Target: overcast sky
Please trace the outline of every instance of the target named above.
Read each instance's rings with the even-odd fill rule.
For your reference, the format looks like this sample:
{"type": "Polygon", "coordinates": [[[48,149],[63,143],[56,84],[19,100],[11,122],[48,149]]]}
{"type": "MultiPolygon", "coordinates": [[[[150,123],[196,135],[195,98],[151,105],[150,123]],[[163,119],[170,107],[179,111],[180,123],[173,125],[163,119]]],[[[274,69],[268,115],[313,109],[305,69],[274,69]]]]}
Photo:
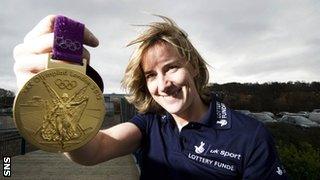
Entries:
{"type": "Polygon", "coordinates": [[[218,0],[205,0],[162,1],[112,0],[92,0],[88,1],[72,0],[64,1],[60,0],[0,0],[0,7],[0,87],[16,91],[15,77],[13,71],[13,62],[12,51],[15,45],[21,42],[26,33],[44,17],[49,14],[62,14],[82,22],[99,38],[100,44],[98,48],[91,48],[91,64],[101,75],[104,81],[105,93],[124,93],[120,88],[120,82],[133,49],[124,47],[128,42],[136,37],[141,30],[131,24],[146,24],[160,19],[150,15],[151,13],[165,15],[175,20],[178,25],[188,33],[191,40],[200,53],[211,66],[210,71],[210,82],[222,83],[231,82],[257,82],[261,83],[275,81],[283,82],[290,81],[304,81],[308,82],[320,80],[320,0],[253,0],[249,1],[243,0],[224,1],[218,0]]]}

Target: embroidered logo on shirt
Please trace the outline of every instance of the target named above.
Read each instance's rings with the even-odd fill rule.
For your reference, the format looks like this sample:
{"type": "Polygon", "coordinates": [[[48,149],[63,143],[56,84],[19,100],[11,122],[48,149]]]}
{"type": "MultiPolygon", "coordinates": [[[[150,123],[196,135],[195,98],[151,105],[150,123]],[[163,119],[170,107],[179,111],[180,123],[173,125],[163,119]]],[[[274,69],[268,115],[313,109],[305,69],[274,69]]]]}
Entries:
{"type": "Polygon", "coordinates": [[[232,172],[236,172],[236,168],[237,168],[235,164],[233,164],[234,160],[238,161],[241,159],[241,155],[236,153],[234,153],[224,150],[213,148],[213,146],[207,142],[201,141],[200,144],[194,145],[194,150],[195,154],[191,152],[188,152],[187,157],[190,159],[202,164],[205,164],[222,170],[226,170],[232,172]],[[231,162],[230,159],[234,159],[231,162]],[[211,155],[215,154],[214,155],[214,156],[211,155]]]}
{"type": "Polygon", "coordinates": [[[219,168],[220,169],[229,170],[227,171],[235,172],[236,170],[236,166],[231,164],[224,163],[219,161],[213,160],[203,157],[196,155],[197,154],[188,153],[188,158],[200,163],[208,165],[219,168]]]}
{"type": "Polygon", "coordinates": [[[225,126],[225,124],[226,126],[228,122],[226,121],[228,120],[222,119],[220,120],[215,123],[220,124],[221,127],[225,126]]]}
{"type": "Polygon", "coordinates": [[[228,123],[228,118],[227,109],[225,105],[226,104],[224,104],[220,102],[216,102],[216,115],[217,119],[216,124],[219,125],[221,126],[219,127],[223,127],[227,125],[228,125],[229,121],[228,123]]]}
{"type": "Polygon", "coordinates": [[[277,170],[276,172],[280,175],[284,174],[283,173],[282,169],[281,169],[278,165],[277,170]]]}
{"type": "Polygon", "coordinates": [[[220,119],[227,119],[227,109],[225,105],[225,104],[218,102],[216,102],[216,108],[217,118],[220,119]]]}
{"type": "Polygon", "coordinates": [[[195,148],[195,152],[198,154],[200,154],[204,152],[205,150],[204,145],[206,144],[202,141],[201,141],[199,146],[194,146],[195,148]]]}
{"type": "Polygon", "coordinates": [[[226,157],[228,158],[240,160],[241,158],[241,154],[236,153],[227,151],[225,150],[214,149],[210,149],[208,152],[211,154],[215,154],[220,156],[224,158],[226,157]]]}

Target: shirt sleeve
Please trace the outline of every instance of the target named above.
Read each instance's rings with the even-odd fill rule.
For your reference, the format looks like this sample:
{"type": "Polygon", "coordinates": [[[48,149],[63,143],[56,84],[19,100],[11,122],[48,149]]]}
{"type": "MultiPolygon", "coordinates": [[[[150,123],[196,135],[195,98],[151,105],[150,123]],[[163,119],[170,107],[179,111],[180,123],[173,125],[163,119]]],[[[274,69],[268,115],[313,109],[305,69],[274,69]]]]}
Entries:
{"type": "Polygon", "coordinates": [[[136,115],[128,122],[130,122],[136,125],[139,129],[142,134],[141,146],[132,154],[134,155],[136,159],[136,163],[138,164],[140,168],[142,167],[143,157],[143,147],[145,144],[146,135],[147,129],[147,121],[145,116],[140,114],[136,115]]]}
{"type": "Polygon", "coordinates": [[[243,174],[243,179],[249,180],[254,179],[270,179],[274,180],[281,179],[288,179],[287,174],[279,159],[272,136],[262,124],[257,129],[255,138],[249,151],[247,154],[247,157],[245,167],[243,174]]]}
{"type": "Polygon", "coordinates": [[[130,122],[136,125],[140,130],[143,136],[144,137],[145,137],[147,129],[147,123],[146,119],[144,115],[138,114],[139,115],[135,115],[129,122],[130,122]]]}

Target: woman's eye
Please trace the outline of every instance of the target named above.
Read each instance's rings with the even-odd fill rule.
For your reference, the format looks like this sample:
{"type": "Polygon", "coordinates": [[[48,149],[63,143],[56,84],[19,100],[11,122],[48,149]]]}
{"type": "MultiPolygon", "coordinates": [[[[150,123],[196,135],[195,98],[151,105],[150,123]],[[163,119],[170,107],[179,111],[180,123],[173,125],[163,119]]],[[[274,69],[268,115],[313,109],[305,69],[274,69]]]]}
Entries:
{"type": "Polygon", "coordinates": [[[155,74],[146,74],[145,77],[147,80],[150,79],[154,78],[155,76],[155,74]]]}
{"type": "Polygon", "coordinates": [[[176,71],[178,68],[178,66],[170,66],[169,69],[169,71],[176,71]]]}

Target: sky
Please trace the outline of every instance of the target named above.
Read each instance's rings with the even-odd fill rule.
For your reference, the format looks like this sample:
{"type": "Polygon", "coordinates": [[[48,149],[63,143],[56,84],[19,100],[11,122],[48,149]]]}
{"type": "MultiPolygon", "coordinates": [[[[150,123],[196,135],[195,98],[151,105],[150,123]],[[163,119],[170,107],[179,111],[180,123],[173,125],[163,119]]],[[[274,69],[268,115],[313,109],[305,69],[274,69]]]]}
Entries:
{"type": "Polygon", "coordinates": [[[320,0],[257,0],[253,1],[237,0],[191,0],[176,1],[168,0],[163,1],[139,0],[92,0],[88,1],[76,0],[0,0],[0,88],[17,91],[16,81],[13,69],[14,61],[12,53],[14,47],[23,41],[24,36],[43,18],[49,14],[61,14],[81,22],[97,36],[101,44],[96,48],[88,48],[91,55],[91,66],[95,68],[103,78],[105,88],[104,93],[125,93],[120,84],[127,64],[134,47],[127,48],[126,44],[132,40],[144,29],[133,25],[138,24],[145,24],[162,20],[150,14],[160,14],[171,18],[187,33],[190,40],[203,57],[209,63],[210,83],[226,83],[230,82],[253,83],[299,81],[311,82],[320,80],[320,0]]]}

